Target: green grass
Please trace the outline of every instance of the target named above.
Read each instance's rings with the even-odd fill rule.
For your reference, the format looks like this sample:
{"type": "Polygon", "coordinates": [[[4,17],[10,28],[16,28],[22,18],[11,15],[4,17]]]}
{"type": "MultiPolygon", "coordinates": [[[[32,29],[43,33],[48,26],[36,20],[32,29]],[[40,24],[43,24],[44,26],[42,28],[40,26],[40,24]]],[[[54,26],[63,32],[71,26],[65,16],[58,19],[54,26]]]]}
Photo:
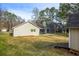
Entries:
{"type": "Polygon", "coordinates": [[[73,55],[69,53],[68,52],[61,49],[58,49],[50,47],[50,45],[57,45],[58,43],[58,45],[62,43],[63,44],[68,42],[67,39],[67,37],[62,35],[50,34],[52,35],[47,35],[33,36],[18,37],[13,37],[8,34],[10,33],[0,33],[0,55],[4,56],[2,55],[7,56],[52,56],[67,55],[73,55]]]}

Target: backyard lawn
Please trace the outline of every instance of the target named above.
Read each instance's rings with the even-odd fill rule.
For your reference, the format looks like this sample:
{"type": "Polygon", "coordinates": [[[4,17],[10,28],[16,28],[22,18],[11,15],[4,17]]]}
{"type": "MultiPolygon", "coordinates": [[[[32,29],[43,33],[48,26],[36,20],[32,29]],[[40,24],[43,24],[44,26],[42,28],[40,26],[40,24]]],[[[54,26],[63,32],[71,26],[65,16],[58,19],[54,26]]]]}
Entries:
{"type": "Polygon", "coordinates": [[[5,57],[7,55],[12,56],[10,55],[15,56],[55,56],[64,55],[62,56],[67,55],[65,56],[69,55],[73,55],[64,50],[60,49],[53,48],[53,46],[58,45],[63,45],[67,44],[68,41],[67,38],[68,40],[67,36],[58,34],[43,35],[37,36],[31,36],[17,37],[13,37],[11,36],[7,33],[0,33],[0,55],[4,55],[5,57]]]}

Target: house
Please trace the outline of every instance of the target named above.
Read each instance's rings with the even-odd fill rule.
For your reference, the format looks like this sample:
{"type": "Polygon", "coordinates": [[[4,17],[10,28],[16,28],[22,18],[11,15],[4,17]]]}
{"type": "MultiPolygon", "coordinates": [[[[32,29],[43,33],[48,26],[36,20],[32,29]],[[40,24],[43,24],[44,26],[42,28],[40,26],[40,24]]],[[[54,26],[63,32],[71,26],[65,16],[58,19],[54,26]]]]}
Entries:
{"type": "Polygon", "coordinates": [[[34,35],[39,35],[44,32],[44,28],[42,26],[38,26],[36,23],[30,22],[26,22],[24,23],[23,23],[12,28],[12,34],[14,37],[17,36],[21,36],[34,35]]]}
{"type": "Polygon", "coordinates": [[[75,14],[70,14],[69,16],[68,25],[67,25],[69,29],[69,48],[76,49],[74,50],[79,50],[79,13],[73,13],[75,14]]]}
{"type": "Polygon", "coordinates": [[[0,29],[1,32],[7,32],[7,29],[5,28],[1,28],[3,29],[0,29]]]}

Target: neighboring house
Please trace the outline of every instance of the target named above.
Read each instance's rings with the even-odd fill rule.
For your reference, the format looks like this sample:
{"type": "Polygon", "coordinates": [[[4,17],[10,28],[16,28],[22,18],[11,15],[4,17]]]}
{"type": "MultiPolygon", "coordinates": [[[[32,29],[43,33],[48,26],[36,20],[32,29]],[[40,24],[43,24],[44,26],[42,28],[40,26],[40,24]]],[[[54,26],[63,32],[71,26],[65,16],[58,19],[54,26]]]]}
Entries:
{"type": "Polygon", "coordinates": [[[12,28],[12,34],[14,37],[17,36],[21,36],[34,35],[39,35],[44,32],[44,31],[43,27],[39,26],[38,26],[34,23],[29,22],[25,22],[25,23],[19,25],[12,28]]]}
{"type": "Polygon", "coordinates": [[[79,50],[79,13],[74,13],[76,14],[71,14],[69,17],[68,23],[69,33],[69,48],[70,48],[74,49],[79,50]]]}
{"type": "Polygon", "coordinates": [[[0,29],[1,32],[7,32],[7,29],[5,28],[1,28],[3,29],[0,29]]]}
{"type": "Polygon", "coordinates": [[[62,32],[62,28],[64,27],[61,26],[64,26],[60,23],[53,23],[55,22],[51,23],[47,26],[49,30],[47,31],[50,33],[61,32],[62,32]]]}

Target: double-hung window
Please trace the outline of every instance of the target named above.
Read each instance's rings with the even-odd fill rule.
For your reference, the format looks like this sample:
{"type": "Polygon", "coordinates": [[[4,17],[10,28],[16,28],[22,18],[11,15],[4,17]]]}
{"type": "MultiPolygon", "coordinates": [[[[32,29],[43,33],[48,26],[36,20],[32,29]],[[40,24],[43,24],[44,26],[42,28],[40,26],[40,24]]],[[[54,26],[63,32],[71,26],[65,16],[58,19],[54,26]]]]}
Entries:
{"type": "Polygon", "coordinates": [[[31,29],[31,32],[35,32],[37,30],[35,29],[31,29]]]}

